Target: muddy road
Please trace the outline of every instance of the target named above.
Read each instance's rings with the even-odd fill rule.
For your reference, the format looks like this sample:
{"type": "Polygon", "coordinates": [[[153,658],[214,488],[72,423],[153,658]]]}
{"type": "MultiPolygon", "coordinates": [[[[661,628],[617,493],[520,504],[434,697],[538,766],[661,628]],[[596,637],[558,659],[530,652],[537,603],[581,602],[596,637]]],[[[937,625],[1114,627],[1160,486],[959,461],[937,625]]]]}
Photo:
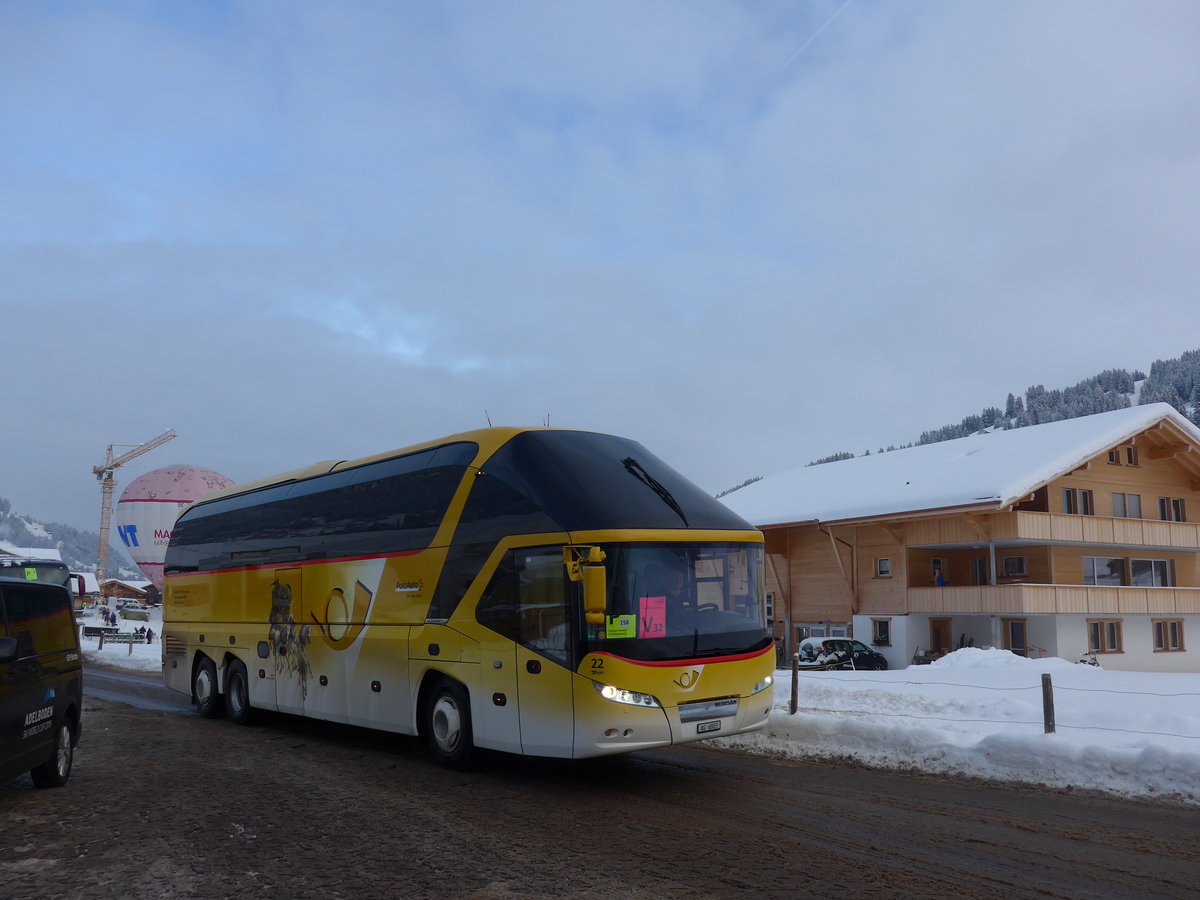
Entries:
{"type": "Polygon", "coordinates": [[[92,680],[73,778],[65,789],[37,791],[26,777],[0,786],[0,894],[6,898],[295,897],[631,898],[714,897],[1200,897],[1200,840],[1196,809],[1112,799],[1105,796],[881,772],[849,765],[763,760],[696,746],[581,763],[486,755],[473,773],[449,773],[428,761],[417,740],[275,716],[247,729],[173,708],[150,684],[92,680]]]}

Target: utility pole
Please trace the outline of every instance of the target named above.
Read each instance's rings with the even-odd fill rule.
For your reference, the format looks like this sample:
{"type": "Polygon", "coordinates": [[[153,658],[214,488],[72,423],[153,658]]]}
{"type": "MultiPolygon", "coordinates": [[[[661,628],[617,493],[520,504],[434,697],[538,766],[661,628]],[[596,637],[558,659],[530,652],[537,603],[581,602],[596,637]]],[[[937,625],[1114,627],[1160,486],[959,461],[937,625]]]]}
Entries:
{"type": "Polygon", "coordinates": [[[140,445],[114,458],[113,453],[114,446],[131,446],[129,445],[108,445],[104,462],[99,466],[94,466],[92,470],[100,483],[101,491],[101,509],[97,582],[101,589],[106,578],[112,508],[112,497],[116,485],[115,470],[128,461],[149,451],[174,438],[177,432],[169,430],[150,441],[140,445]]]}

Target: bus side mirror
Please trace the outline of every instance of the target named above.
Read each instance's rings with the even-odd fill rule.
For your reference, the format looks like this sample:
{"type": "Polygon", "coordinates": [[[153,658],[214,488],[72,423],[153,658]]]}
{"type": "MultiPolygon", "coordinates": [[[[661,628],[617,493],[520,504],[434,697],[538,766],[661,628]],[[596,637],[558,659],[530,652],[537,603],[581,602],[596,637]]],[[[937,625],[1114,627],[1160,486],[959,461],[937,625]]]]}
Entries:
{"type": "Polygon", "coordinates": [[[583,583],[585,619],[588,624],[597,625],[604,624],[607,605],[606,572],[603,565],[591,565],[583,567],[584,578],[583,583]]]}
{"type": "Polygon", "coordinates": [[[606,554],[597,546],[565,546],[564,551],[564,560],[570,580],[582,582],[584,601],[585,620],[589,625],[604,625],[607,606],[606,572],[603,563],[606,554]]]}

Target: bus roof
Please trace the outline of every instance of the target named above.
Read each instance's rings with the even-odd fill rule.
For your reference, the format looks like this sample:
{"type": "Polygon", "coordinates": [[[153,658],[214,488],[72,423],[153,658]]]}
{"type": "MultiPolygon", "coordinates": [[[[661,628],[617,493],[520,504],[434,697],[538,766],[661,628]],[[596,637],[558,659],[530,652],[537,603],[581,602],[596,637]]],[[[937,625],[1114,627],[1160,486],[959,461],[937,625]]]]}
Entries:
{"type": "Polygon", "coordinates": [[[517,434],[527,431],[550,429],[498,426],[454,434],[449,436],[352,460],[326,460],[275,475],[237,484],[204,496],[196,503],[203,503],[294,481],[298,481],[335,471],[351,468],[449,444],[470,442],[479,445],[479,455],[485,458],[517,434]]]}

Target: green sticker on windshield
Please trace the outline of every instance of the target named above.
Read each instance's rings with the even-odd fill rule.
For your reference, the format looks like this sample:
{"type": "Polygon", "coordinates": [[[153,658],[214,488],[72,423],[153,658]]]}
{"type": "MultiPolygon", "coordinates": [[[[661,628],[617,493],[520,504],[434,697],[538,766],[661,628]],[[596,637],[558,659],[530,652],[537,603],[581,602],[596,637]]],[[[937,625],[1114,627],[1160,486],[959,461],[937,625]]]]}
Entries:
{"type": "Polygon", "coordinates": [[[24,571],[25,571],[25,580],[37,580],[38,576],[37,568],[33,567],[26,567],[24,571]]]}
{"type": "Polygon", "coordinates": [[[606,618],[606,638],[634,638],[637,633],[637,615],[629,614],[606,618]]]}

